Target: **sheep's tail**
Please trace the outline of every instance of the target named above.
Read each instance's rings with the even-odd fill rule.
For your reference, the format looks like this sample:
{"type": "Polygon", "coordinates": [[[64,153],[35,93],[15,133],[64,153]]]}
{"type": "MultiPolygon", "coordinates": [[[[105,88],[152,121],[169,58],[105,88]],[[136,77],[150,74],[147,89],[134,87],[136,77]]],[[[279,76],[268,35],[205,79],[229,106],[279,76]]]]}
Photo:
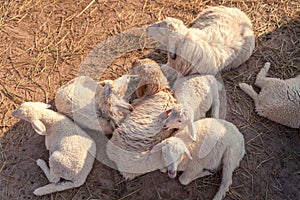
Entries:
{"type": "Polygon", "coordinates": [[[36,189],[33,193],[38,196],[44,195],[52,193],[69,189],[77,187],[81,186],[79,185],[81,184],[76,184],[70,181],[61,181],[57,183],[52,183],[36,189]]]}
{"type": "Polygon", "coordinates": [[[258,95],[254,90],[252,86],[245,83],[240,83],[239,86],[241,90],[242,90],[251,97],[254,101],[256,103],[258,99],[258,95]]]}

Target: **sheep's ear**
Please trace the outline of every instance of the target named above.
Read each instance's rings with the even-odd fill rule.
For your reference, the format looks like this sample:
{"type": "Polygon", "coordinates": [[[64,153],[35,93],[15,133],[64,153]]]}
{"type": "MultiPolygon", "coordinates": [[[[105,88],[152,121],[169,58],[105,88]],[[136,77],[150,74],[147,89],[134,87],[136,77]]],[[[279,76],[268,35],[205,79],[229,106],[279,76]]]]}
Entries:
{"type": "Polygon", "coordinates": [[[172,39],[169,39],[168,49],[168,53],[169,57],[173,60],[176,60],[177,56],[176,51],[176,45],[174,41],[169,41],[172,39]]]}
{"type": "Polygon", "coordinates": [[[186,148],[185,153],[188,157],[188,158],[192,160],[193,159],[190,152],[188,148],[186,148]]]}
{"type": "Polygon", "coordinates": [[[120,108],[121,109],[125,109],[131,111],[135,110],[134,109],[132,105],[123,100],[117,100],[116,102],[116,106],[120,108]]]}
{"type": "Polygon", "coordinates": [[[36,132],[41,135],[45,135],[46,131],[46,127],[45,126],[40,120],[36,119],[35,119],[31,121],[31,124],[33,128],[35,131],[36,132]]]}
{"type": "Polygon", "coordinates": [[[44,103],[40,102],[36,102],[38,106],[43,107],[41,108],[46,108],[47,109],[51,107],[51,105],[49,104],[44,103]]]}
{"type": "Polygon", "coordinates": [[[110,95],[112,91],[112,87],[109,85],[105,85],[105,87],[103,89],[103,95],[105,96],[109,96],[110,95]]]}
{"type": "Polygon", "coordinates": [[[173,108],[169,109],[165,111],[167,117],[169,117],[173,110],[173,108]]]}
{"type": "Polygon", "coordinates": [[[216,131],[210,132],[205,135],[201,146],[199,152],[199,158],[201,159],[207,156],[213,149],[219,140],[223,137],[225,130],[220,130],[216,131]]]}
{"type": "Polygon", "coordinates": [[[150,150],[150,153],[153,153],[159,151],[163,148],[165,144],[162,142],[157,144],[150,150]]]}
{"type": "Polygon", "coordinates": [[[105,80],[103,81],[97,82],[97,84],[101,85],[103,88],[109,81],[110,80],[105,80]]]}

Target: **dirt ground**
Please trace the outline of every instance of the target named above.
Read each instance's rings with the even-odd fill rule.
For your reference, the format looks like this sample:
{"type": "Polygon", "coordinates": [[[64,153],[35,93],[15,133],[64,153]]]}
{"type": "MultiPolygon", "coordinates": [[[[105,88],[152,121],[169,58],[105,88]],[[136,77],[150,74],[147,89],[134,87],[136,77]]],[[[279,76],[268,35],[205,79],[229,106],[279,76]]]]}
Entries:
{"type": "MultiPolygon", "coordinates": [[[[40,197],[34,196],[32,192],[36,188],[47,184],[46,178],[34,161],[39,158],[47,160],[48,154],[45,148],[43,137],[35,133],[28,123],[12,118],[11,113],[22,101],[41,101],[53,104],[54,94],[60,86],[78,75],[81,65],[92,49],[111,36],[129,29],[143,27],[169,16],[181,19],[187,24],[202,10],[208,5],[223,5],[240,8],[249,16],[253,23],[256,37],[256,47],[251,58],[239,68],[222,74],[227,92],[228,107],[227,120],[235,124],[244,135],[246,143],[246,154],[239,168],[234,171],[233,183],[225,199],[262,200],[260,199],[281,200],[286,199],[295,200],[300,199],[300,143],[299,130],[285,127],[258,116],[254,111],[252,100],[237,87],[239,82],[253,83],[257,73],[266,61],[271,62],[270,76],[281,78],[293,77],[300,73],[300,6],[297,0],[260,0],[202,1],[197,0],[183,1],[143,1],[139,0],[117,1],[100,0],[84,1],[41,1],[25,0],[23,1],[1,1],[0,10],[0,146],[0,199],[49,199],[53,200],[110,199],[211,199],[217,190],[221,179],[221,172],[194,181],[188,186],[179,185],[178,179],[172,180],[158,171],[152,172],[130,181],[125,181],[118,172],[96,161],[93,168],[85,184],[79,188],[40,197]]],[[[125,73],[131,60],[155,50],[142,48],[141,50],[126,54],[110,67],[103,78],[113,78],[125,73]]],[[[165,60],[164,55],[159,53],[153,54],[165,60]]]]}

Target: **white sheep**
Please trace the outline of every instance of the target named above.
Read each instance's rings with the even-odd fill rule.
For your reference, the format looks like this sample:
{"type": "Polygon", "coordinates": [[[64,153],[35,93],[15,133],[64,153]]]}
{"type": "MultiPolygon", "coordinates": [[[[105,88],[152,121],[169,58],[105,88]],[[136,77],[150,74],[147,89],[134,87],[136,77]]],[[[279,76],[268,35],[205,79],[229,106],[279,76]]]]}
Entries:
{"type": "Polygon", "coordinates": [[[233,124],[224,120],[212,118],[206,118],[194,122],[197,130],[197,141],[193,141],[186,135],[187,129],[181,131],[174,136],[166,139],[152,148],[151,152],[157,155],[157,152],[161,152],[162,161],[164,166],[167,166],[168,174],[170,178],[175,178],[177,174],[177,171],[184,171],[179,180],[182,185],[186,185],[198,178],[209,175],[220,167],[223,168],[221,185],[213,200],[222,200],[232,183],[232,174],[235,168],[237,168],[245,153],[244,140],[243,136],[233,124]]]}
{"type": "Polygon", "coordinates": [[[151,61],[143,63],[139,61],[135,63],[135,71],[143,70],[145,73],[140,74],[142,82],[139,85],[140,91],[137,92],[141,98],[134,102],[134,110],[126,116],[123,122],[113,133],[112,137],[106,146],[106,152],[109,159],[115,162],[120,173],[127,179],[131,179],[137,176],[157,169],[163,167],[158,163],[154,163],[157,159],[155,155],[150,155],[149,150],[156,144],[160,142],[164,139],[170,137],[174,130],[164,131],[162,128],[163,124],[159,117],[161,113],[175,105],[176,101],[172,93],[168,88],[168,83],[162,72],[158,73],[161,69],[157,63],[151,61]],[[163,77],[152,76],[156,73],[163,77]],[[136,69],[140,67],[145,67],[145,69],[136,69]],[[142,83],[146,84],[146,87],[142,87],[142,83]]]}
{"type": "Polygon", "coordinates": [[[135,61],[132,65],[134,73],[138,75],[140,78],[140,80],[137,87],[136,94],[138,98],[143,98],[141,97],[153,95],[160,91],[167,89],[169,89],[169,85],[168,81],[164,75],[159,65],[153,60],[147,58],[145,59],[139,59],[135,61]]]}
{"type": "Polygon", "coordinates": [[[44,186],[36,189],[34,192],[35,195],[42,195],[73,188],[81,186],[85,181],[92,168],[96,151],[96,147],[95,143],[90,136],[87,135],[83,130],[67,117],[59,113],[49,109],[50,105],[39,102],[25,102],[20,105],[20,107],[13,111],[12,115],[17,118],[30,122],[35,132],[41,135],[45,135],[45,142],[47,150],[50,152],[49,163],[49,168],[45,161],[41,159],[36,160],[37,164],[45,174],[50,183],[50,184],[44,186]]]}
{"type": "Polygon", "coordinates": [[[100,131],[107,135],[112,133],[116,125],[120,123],[127,111],[125,111],[124,106],[131,110],[131,106],[122,99],[127,88],[130,77],[126,75],[113,81],[109,80],[103,81],[98,83],[89,77],[85,76],[79,76],[70,81],[58,90],[55,97],[55,104],[58,111],[59,112],[66,115],[75,121],[80,127],[100,131]],[[110,112],[110,114],[106,114],[110,112]]]}
{"type": "Polygon", "coordinates": [[[254,85],[262,89],[259,93],[256,93],[253,88],[249,85],[245,83],[240,83],[239,87],[254,100],[256,110],[259,115],[281,124],[294,128],[300,128],[300,75],[286,80],[282,80],[277,78],[273,78],[265,77],[270,67],[270,63],[268,61],[258,74],[254,85]]]}
{"type": "Polygon", "coordinates": [[[167,129],[181,129],[187,126],[191,137],[194,140],[196,140],[196,129],[193,122],[206,117],[206,112],[212,109],[212,117],[219,118],[220,101],[219,100],[219,87],[218,83],[215,77],[211,75],[192,75],[187,77],[178,79],[175,83],[173,87],[173,91],[177,100],[178,100],[179,104],[163,113],[162,117],[168,117],[165,121],[164,128],[167,129]]]}
{"type": "Polygon", "coordinates": [[[148,37],[158,41],[167,47],[168,53],[169,51],[167,65],[173,68],[184,76],[198,73],[216,75],[219,71],[237,67],[248,59],[252,54],[255,44],[255,39],[250,19],[240,10],[236,8],[229,8],[222,6],[210,7],[201,12],[199,15],[191,25],[191,28],[186,27],[182,21],[174,18],[169,17],[162,21],[148,26],[147,31],[148,37]]]}

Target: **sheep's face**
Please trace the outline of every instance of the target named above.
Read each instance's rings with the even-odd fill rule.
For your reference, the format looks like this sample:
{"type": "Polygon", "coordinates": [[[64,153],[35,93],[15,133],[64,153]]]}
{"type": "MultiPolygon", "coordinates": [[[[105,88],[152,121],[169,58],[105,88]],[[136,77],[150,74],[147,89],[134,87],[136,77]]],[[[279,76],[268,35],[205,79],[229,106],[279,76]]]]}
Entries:
{"type": "Polygon", "coordinates": [[[175,137],[171,137],[152,147],[154,148],[150,151],[152,152],[160,150],[162,151],[162,159],[164,166],[167,166],[168,174],[170,178],[175,178],[177,174],[178,165],[179,165],[182,159],[183,154],[186,153],[187,156],[191,159],[192,159],[191,155],[188,149],[185,144],[181,139],[175,137]]]}
{"type": "Polygon", "coordinates": [[[182,31],[187,29],[187,28],[183,23],[182,21],[174,18],[168,17],[166,19],[160,22],[157,22],[147,27],[146,32],[147,30],[147,36],[157,41],[166,46],[168,45],[170,35],[171,36],[176,37],[182,33],[182,31]]]}
{"type": "Polygon", "coordinates": [[[166,130],[175,129],[180,129],[184,128],[187,124],[189,120],[187,113],[178,106],[171,109],[165,111],[163,114],[166,118],[163,124],[164,124],[163,128],[166,130]]]}
{"type": "Polygon", "coordinates": [[[16,118],[22,119],[28,121],[29,121],[34,118],[36,118],[39,112],[39,109],[46,109],[52,107],[48,104],[47,104],[39,102],[25,102],[21,104],[19,108],[15,109],[12,113],[12,116],[16,118]]]}
{"type": "MultiPolygon", "coordinates": [[[[124,96],[128,86],[128,84],[130,80],[130,76],[129,75],[125,75],[113,81],[111,80],[106,80],[99,83],[103,86],[102,92],[97,99],[97,102],[100,108],[103,104],[114,106],[115,106],[120,109],[124,111],[122,112],[128,111],[132,111],[133,107],[123,99],[124,96]]],[[[111,107],[104,106],[102,109],[111,109],[111,107]]]]}

